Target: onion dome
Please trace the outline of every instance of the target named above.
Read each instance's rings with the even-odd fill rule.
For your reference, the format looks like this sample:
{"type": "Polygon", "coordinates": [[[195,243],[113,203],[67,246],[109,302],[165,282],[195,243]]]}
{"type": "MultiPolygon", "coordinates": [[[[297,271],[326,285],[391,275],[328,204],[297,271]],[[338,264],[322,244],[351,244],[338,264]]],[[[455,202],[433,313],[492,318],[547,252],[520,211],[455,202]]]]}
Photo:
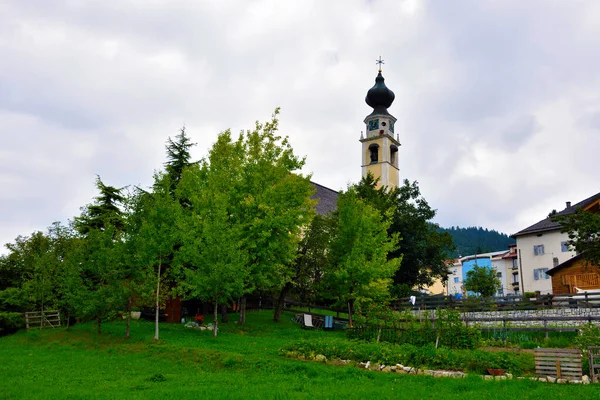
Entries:
{"type": "Polygon", "coordinates": [[[368,105],[374,109],[373,114],[380,113],[387,114],[387,108],[391,106],[395,98],[395,94],[385,85],[383,77],[380,70],[375,80],[375,84],[368,92],[366,96],[365,100],[368,105]]]}

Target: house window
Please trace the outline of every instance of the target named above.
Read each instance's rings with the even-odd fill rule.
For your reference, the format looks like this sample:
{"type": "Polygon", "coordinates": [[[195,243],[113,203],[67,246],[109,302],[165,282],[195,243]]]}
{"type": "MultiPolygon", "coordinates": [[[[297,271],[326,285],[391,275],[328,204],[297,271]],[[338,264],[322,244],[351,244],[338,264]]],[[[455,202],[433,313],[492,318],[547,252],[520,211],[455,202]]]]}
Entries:
{"type": "Polygon", "coordinates": [[[556,257],[554,257],[553,260],[553,267],[555,267],[559,265],[559,259],[556,257]]]}
{"type": "Polygon", "coordinates": [[[512,266],[513,268],[517,268],[518,266],[518,259],[516,258],[512,260],[512,266]]]}
{"type": "Polygon", "coordinates": [[[497,272],[496,277],[497,275],[497,278],[501,279],[502,277],[502,272],[497,272]]]}
{"type": "Polygon", "coordinates": [[[534,252],[534,256],[543,255],[544,253],[544,246],[543,244],[541,245],[534,245],[533,248],[534,252]]]}
{"type": "Polygon", "coordinates": [[[550,276],[545,273],[548,271],[548,268],[539,268],[533,270],[534,274],[534,280],[541,280],[550,279],[550,276]]]}
{"type": "Polygon", "coordinates": [[[564,241],[562,242],[561,243],[561,251],[564,252],[568,252],[569,250],[568,241],[564,241]]]}
{"type": "Polygon", "coordinates": [[[454,277],[454,283],[459,283],[459,277],[454,277]]]}

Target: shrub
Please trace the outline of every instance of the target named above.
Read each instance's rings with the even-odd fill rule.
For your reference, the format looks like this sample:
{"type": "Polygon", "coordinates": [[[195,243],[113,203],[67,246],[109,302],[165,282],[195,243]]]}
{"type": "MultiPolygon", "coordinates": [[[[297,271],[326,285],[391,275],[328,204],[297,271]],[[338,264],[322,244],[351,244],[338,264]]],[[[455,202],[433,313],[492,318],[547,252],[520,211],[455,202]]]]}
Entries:
{"type": "Polygon", "coordinates": [[[300,355],[310,359],[319,354],[323,354],[329,359],[339,358],[361,362],[369,361],[389,365],[398,363],[415,367],[426,367],[436,369],[461,370],[471,372],[484,373],[489,368],[500,368],[515,374],[532,373],[535,368],[532,354],[507,352],[488,352],[481,350],[456,350],[445,348],[436,348],[431,344],[424,346],[417,346],[410,344],[400,344],[364,342],[340,343],[335,344],[317,341],[302,341],[290,344],[280,350],[282,355],[296,357],[300,355]]]}
{"type": "Polygon", "coordinates": [[[586,353],[589,346],[596,346],[600,345],[600,327],[595,326],[594,324],[588,323],[583,328],[579,330],[579,334],[574,340],[575,345],[585,353],[586,353]]]}

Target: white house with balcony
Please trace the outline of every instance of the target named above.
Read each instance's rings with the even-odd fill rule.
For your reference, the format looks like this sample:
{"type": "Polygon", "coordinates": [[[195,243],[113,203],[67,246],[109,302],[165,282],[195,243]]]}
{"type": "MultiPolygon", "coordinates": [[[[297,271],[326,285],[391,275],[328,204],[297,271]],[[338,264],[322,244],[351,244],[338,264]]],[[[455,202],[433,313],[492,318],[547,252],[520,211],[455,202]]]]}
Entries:
{"type": "MultiPolygon", "coordinates": [[[[520,285],[521,293],[538,291],[542,294],[552,293],[552,285],[551,278],[546,272],[575,256],[576,252],[570,249],[568,245],[568,234],[561,232],[561,225],[553,221],[550,216],[512,235],[516,240],[520,285]]],[[[566,208],[553,215],[560,216],[574,213],[577,208],[583,208],[600,198],[600,192],[574,205],[566,201],[566,208]]]]}

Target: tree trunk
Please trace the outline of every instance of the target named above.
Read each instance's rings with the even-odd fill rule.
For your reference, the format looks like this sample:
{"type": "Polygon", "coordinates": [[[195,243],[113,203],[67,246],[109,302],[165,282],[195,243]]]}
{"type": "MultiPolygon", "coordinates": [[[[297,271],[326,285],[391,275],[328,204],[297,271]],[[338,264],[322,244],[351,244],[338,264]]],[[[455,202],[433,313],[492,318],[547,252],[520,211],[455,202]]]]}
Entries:
{"type": "Polygon", "coordinates": [[[240,315],[239,319],[238,324],[245,324],[246,316],[246,296],[242,296],[241,298],[240,311],[240,315]]]}
{"type": "Polygon", "coordinates": [[[101,327],[102,321],[100,317],[98,317],[97,320],[97,329],[98,327],[97,331],[99,335],[100,334],[102,333],[101,327]]]}
{"type": "Polygon", "coordinates": [[[217,337],[218,323],[218,299],[215,298],[214,305],[214,309],[213,328],[213,337],[217,337]]]}
{"type": "Polygon", "coordinates": [[[159,261],[157,277],[156,300],[155,321],[155,335],[154,340],[157,341],[159,340],[159,314],[160,306],[159,301],[160,287],[161,261],[160,258],[159,257],[159,261]]]}
{"type": "Polygon", "coordinates": [[[70,316],[67,312],[67,317],[66,330],[69,330],[70,324],[70,316]]]}
{"type": "Polygon", "coordinates": [[[130,331],[131,313],[132,297],[130,296],[129,295],[128,299],[126,311],[126,338],[129,339],[130,337],[130,331]]]}
{"type": "Polygon", "coordinates": [[[274,313],[273,320],[276,322],[280,322],[280,318],[282,309],[285,301],[285,297],[290,289],[292,288],[292,284],[293,283],[289,282],[285,284],[281,291],[274,307],[274,313]]]}
{"type": "Polygon", "coordinates": [[[348,303],[348,327],[351,328],[353,327],[352,317],[353,309],[353,300],[349,300],[348,303]]]}
{"type": "Polygon", "coordinates": [[[223,323],[228,323],[228,317],[227,308],[227,304],[222,304],[220,305],[221,321],[223,323]]]}

